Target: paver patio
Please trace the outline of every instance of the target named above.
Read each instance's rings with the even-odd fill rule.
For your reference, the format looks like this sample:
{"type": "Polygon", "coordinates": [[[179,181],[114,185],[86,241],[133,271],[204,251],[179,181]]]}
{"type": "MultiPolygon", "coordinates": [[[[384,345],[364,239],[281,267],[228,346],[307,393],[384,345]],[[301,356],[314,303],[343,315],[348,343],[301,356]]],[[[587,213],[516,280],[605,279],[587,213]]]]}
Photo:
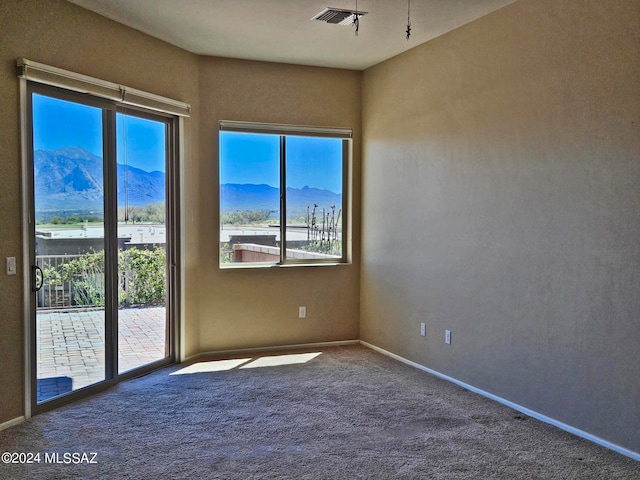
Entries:
{"type": "MultiPolygon", "coordinates": [[[[104,380],[105,376],[105,355],[104,310],[92,309],[76,309],[72,310],[46,311],[39,310],[37,314],[37,358],[38,400],[40,401],[104,380]]],[[[129,308],[119,310],[119,351],[118,360],[120,373],[130,370],[165,357],[165,306],[129,308]]]]}

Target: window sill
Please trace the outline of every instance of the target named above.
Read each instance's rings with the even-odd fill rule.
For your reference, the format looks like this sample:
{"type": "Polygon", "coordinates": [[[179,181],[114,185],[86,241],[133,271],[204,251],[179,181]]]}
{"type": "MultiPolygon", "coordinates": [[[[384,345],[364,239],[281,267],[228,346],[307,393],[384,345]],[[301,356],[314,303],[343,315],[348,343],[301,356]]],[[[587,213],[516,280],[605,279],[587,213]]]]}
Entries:
{"type": "Polygon", "coordinates": [[[348,266],[352,265],[352,262],[319,262],[315,263],[288,263],[284,264],[264,263],[252,263],[220,264],[219,267],[220,270],[234,270],[253,269],[276,268],[286,268],[284,269],[302,267],[331,267],[348,266]]]}

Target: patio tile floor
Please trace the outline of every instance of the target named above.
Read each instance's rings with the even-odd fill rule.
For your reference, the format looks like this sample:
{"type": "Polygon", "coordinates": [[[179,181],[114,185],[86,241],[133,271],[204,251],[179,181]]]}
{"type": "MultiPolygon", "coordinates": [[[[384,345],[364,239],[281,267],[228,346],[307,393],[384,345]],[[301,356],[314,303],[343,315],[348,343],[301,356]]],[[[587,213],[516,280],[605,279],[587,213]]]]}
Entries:
{"type": "MultiPolygon", "coordinates": [[[[104,379],[105,351],[104,322],[104,310],[74,310],[44,311],[37,312],[37,350],[38,400],[41,401],[54,396],[84,387],[104,379]]],[[[119,310],[119,369],[121,373],[165,357],[165,306],[129,308],[119,310]]]]}

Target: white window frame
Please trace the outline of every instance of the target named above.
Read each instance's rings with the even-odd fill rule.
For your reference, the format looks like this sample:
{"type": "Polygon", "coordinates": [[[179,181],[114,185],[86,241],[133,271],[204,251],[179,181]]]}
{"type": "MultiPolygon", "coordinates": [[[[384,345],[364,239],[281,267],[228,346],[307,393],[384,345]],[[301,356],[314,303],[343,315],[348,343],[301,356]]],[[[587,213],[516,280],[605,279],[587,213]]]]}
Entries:
{"type": "MultiPolygon", "coordinates": [[[[236,132],[277,135],[281,137],[280,152],[280,188],[280,257],[278,262],[271,262],[223,263],[219,260],[219,268],[225,269],[268,267],[278,267],[320,265],[341,265],[350,263],[350,209],[352,138],[352,130],[347,128],[305,126],[234,121],[224,120],[219,122],[219,137],[221,132],[236,132]],[[286,163],[285,146],[286,138],[292,136],[317,137],[343,139],[342,158],[342,214],[341,257],[302,259],[287,258],[286,191],[286,163]]],[[[221,158],[219,153],[219,170],[221,163],[221,158]]],[[[223,213],[220,204],[219,214],[223,213]]],[[[220,181],[218,186],[220,190],[220,181]]]]}

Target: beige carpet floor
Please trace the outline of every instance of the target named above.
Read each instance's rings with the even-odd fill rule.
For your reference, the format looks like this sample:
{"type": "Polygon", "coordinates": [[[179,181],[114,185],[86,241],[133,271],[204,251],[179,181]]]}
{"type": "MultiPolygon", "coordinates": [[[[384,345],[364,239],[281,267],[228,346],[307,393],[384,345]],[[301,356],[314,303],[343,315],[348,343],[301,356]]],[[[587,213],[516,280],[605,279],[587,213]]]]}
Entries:
{"type": "Polygon", "coordinates": [[[360,346],[348,346],[284,356],[271,355],[226,361],[204,362],[190,367],[172,366],[119,385],[101,394],[38,416],[25,423],[0,432],[0,452],[40,453],[39,464],[0,464],[0,479],[13,479],[379,479],[640,479],[640,463],[536,420],[459,387],[360,346]]]}

